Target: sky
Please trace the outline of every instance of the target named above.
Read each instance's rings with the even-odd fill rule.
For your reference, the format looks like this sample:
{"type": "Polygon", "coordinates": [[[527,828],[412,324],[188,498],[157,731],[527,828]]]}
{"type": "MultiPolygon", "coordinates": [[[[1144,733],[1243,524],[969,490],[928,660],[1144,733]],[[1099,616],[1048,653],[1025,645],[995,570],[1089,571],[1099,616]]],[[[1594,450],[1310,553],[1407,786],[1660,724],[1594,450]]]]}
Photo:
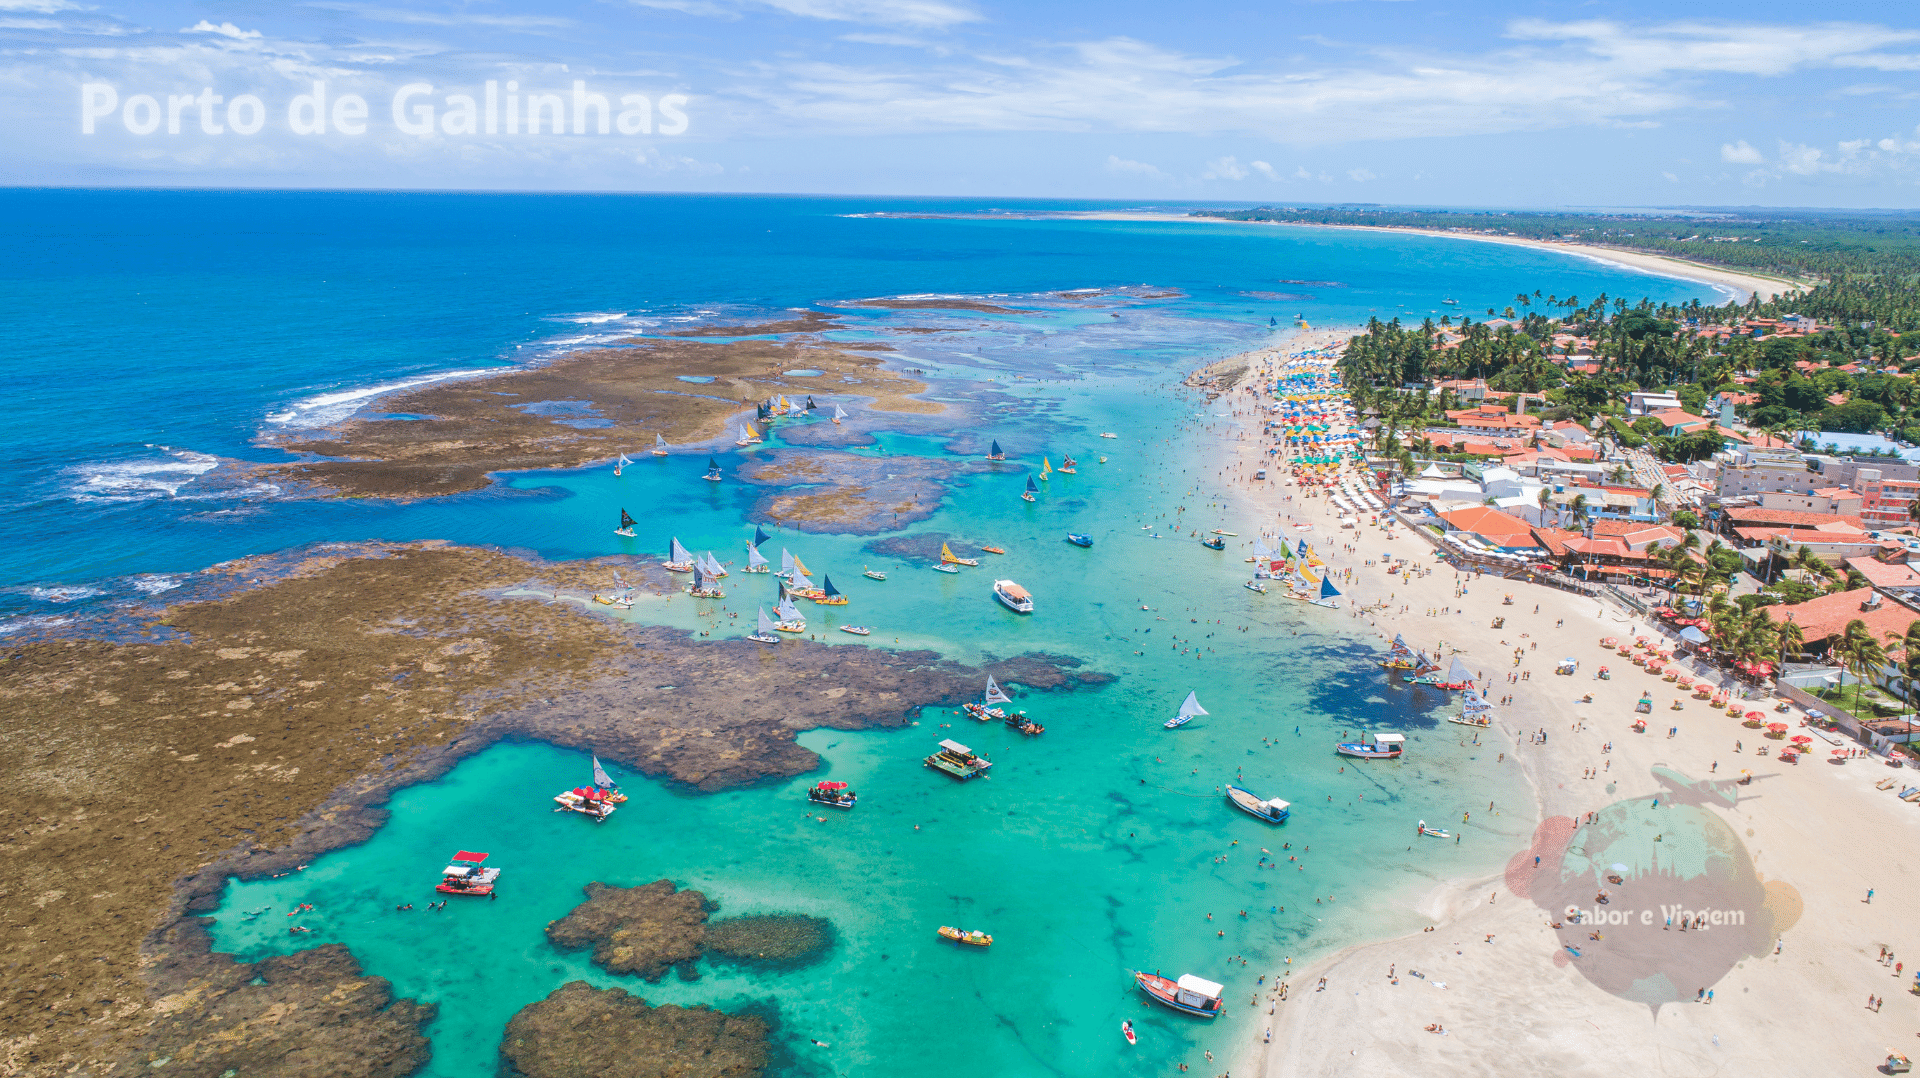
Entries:
{"type": "Polygon", "coordinates": [[[1920,3],[1465,2],[1461,0],[1076,0],[273,0],[0,0],[0,185],[752,192],[1117,199],[1145,203],[1370,203],[1508,207],[1730,206],[1914,207],[1920,204],[1920,3]]]}

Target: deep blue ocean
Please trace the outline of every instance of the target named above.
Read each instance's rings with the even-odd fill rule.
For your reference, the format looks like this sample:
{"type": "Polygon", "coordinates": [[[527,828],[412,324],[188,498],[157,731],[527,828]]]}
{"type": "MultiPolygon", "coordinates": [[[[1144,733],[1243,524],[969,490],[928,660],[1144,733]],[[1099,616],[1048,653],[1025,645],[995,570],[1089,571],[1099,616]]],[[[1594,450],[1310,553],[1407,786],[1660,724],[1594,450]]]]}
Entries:
{"type": "MultiPolygon", "coordinates": [[[[438,538],[527,549],[555,559],[665,547],[666,535],[738,560],[752,492],[697,480],[707,452],[641,461],[618,480],[604,467],[515,475],[483,493],[410,504],[305,500],[246,479],[240,464],[280,459],[259,438],[337,420],[371,404],[379,387],[550,358],[570,348],[716,319],[754,319],[847,299],[924,293],[1000,299],[1021,314],[850,310],[841,337],[882,337],[953,399],[986,394],[1005,412],[1011,468],[954,484],[934,519],[914,526],[1008,548],[990,567],[951,577],[869,554],[863,537],[779,535],[853,599],[808,617],[872,624],[871,645],[928,647],[965,662],[1032,649],[1073,655],[1122,678],[1099,691],[1027,698],[1049,732],[1028,743],[936,711],[903,733],[807,733],[826,774],[855,781],[864,801],[853,814],[818,823],[797,798],[811,778],[707,797],[632,780],[634,803],[602,829],[546,813],[548,794],[584,781],[582,756],[528,743],[498,746],[393,802],[393,820],[365,845],[323,856],[304,874],[234,887],[214,929],[217,946],[251,958],[312,944],[238,912],[314,900],[319,940],[346,941],[371,971],[439,1007],[432,1074],[490,1074],[505,1018],[569,978],[627,985],[651,1000],[770,1005],[780,1018],[781,1069],[806,1073],[1027,1075],[1160,1073],[1258,1033],[1254,978],[1314,954],[1413,926],[1412,899],[1444,878],[1490,871],[1524,843],[1532,818],[1476,820],[1461,844],[1401,852],[1409,825],[1488,799],[1529,806],[1518,772],[1434,717],[1445,700],[1390,684],[1371,663],[1364,623],[1241,590],[1241,557],[1154,534],[1180,506],[1187,526],[1257,534],[1205,463],[1207,404],[1177,383],[1196,364],[1285,339],[1296,316],[1318,327],[1504,307],[1518,291],[1720,300],[1711,289],[1551,251],[1406,235],[1216,223],[978,216],[987,211],[1098,210],[1095,204],[763,197],[15,191],[0,193],[0,316],[14,345],[15,406],[0,416],[0,481],[16,492],[0,518],[0,634],[38,634],[120,606],[162,602],[210,563],[317,541],[438,538]],[[729,914],[798,909],[832,917],[840,942],[821,966],[778,976],[720,970],[654,987],[609,977],[541,937],[590,879],[633,885],[663,877],[703,889],[729,914]],[[448,931],[393,919],[390,890],[462,846],[494,851],[516,901],[446,912],[448,931]],[[1142,1010],[1124,976],[1130,964],[1228,981],[1230,1013],[1210,1027],[1142,1010]],[[1340,773],[1329,744],[1342,730],[1389,724],[1411,734],[1407,761],[1340,773]],[[973,739],[997,761],[990,783],[958,786],[918,766],[934,740],[973,739]],[[1301,808],[1280,832],[1224,808],[1214,788],[1234,775],[1301,808]],[[1034,588],[1039,610],[1023,620],[987,600],[984,581],[998,571],[1034,588]],[[978,923],[999,939],[991,953],[956,954],[930,935],[939,922],[978,923]],[[1071,452],[1083,463],[1028,505],[1015,498],[1028,468],[1071,452]],[[610,532],[615,507],[650,508],[651,535],[625,542],[610,532]],[[1170,735],[1158,723],[1193,688],[1212,714],[1170,735]],[[1291,842],[1312,859],[1267,870],[1252,849],[1291,842]],[[1052,295],[1076,289],[1130,290],[1091,304],[1052,295]],[[1117,1038],[1123,1017],[1143,1028],[1137,1051],[1117,1038]],[[1067,529],[1095,534],[1091,551],[1059,542],[1067,529]],[[966,1055],[928,1032],[964,1030],[966,1055]],[[890,571],[885,584],[860,578],[863,562],[890,571]]],[[[886,454],[940,456],[951,432],[935,421],[862,417],[886,454]]],[[[737,633],[720,608],[682,599],[642,602],[627,618],[737,633]]],[[[771,603],[772,583],[739,581],[726,604],[733,612],[771,603]]]]}

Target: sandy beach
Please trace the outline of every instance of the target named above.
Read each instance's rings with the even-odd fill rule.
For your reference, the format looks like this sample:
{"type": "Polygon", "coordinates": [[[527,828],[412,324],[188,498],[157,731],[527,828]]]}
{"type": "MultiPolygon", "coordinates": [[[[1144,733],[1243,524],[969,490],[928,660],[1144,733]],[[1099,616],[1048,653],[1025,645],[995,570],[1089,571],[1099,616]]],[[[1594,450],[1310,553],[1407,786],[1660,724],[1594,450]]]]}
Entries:
{"type": "MultiPolygon", "coordinates": [[[[1272,974],[1291,987],[1286,1001],[1263,989],[1260,1007],[1271,1010],[1271,1042],[1258,1038],[1230,1063],[1233,1075],[1864,1075],[1895,1049],[1920,1047],[1912,974],[1880,962],[1882,948],[1906,952],[1900,912],[1920,883],[1896,843],[1917,810],[1893,797],[1915,775],[1876,758],[1809,755],[1790,765],[1754,751],[1782,746],[1600,646],[1599,640],[1658,631],[1610,604],[1543,586],[1460,575],[1405,525],[1340,530],[1332,509],[1269,466],[1270,481],[1251,480],[1261,447],[1251,393],[1242,387],[1226,395],[1239,426],[1222,425],[1221,463],[1239,500],[1244,531],[1303,520],[1331,568],[1355,570],[1337,617],[1383,654],[1395,633],[1428,650],[1441,638],[1478,674],[1490,700],[1514,696],[1479,738],[1522,763],[1538,806],[1496,808],[1499,815],[1532,815],[1537,847],[1498,852],[1508,872],[1438,887],[1418,903],[1418,914],[1434,929],[1350,948],[1305,968],[1272,974]],[[1596,825],[1568,835],[1589,813],[1653,815],[1683,811],[1656,839],[1692,820],[1720,831],[1722,864],[1750,868],[1746,896],[1765,896],[1745,928],[1663,929],[1658,911],[1651,926],[1548,925],[1564,917],[1514,890],[1540,889],[1527,856],[1544,852],[1546,863],[1595,841],[1596,825]],[[1610,950],[1616,963],[1651,965],[1634,989],[1617,993],[1600,988],[1610,950]],[[1431,572],[1389,579],[1365,557],[1389,552],[1431,572]],[[1630,730],[1643,692],[1656,701],[1645,735],[1630,730]],[[1581,661],[1572,678],[1553,674],[1563,656],[1581,661]],[[1696,1005],[1696,974],[1714,999],[1696,1005]],[[1666,983],[1671,1004],[1647,1004],[1666,983]],[[1893,792],[1873,789],[1884,777],[1901,781],[1893,792]],[[1730,784],[1750,769],[1751,785],[1730,784]],[[1869,996],[1892,999],[1869,1010],[1869,996]]],[[[1471,822],[1447,822],[1463,842],[1511,843],[1471,822]]],[[[1614,916],[1637,913],[1632,880],[1611,889],[1614,916]]],[[[1770,697],[1749,704],[1801,734],[1799,710],[1776,714],[1770,697]]],[[[1423,736],[1472,738],[1473,728],[1444,726],[1423,736]]],[[[1388,762],[1349,763],[1349,772],[1395,767],[1388,762]]],[[[1318,335],[1288,346],[1323,345],[1339,335],[1318,335]]]]}
{"type": "Polygon", "coordinates": [[[1732,292],[1731,298],[1743,302],[1754,294],[1767,301],[1785,292],[1804,287],[1805,283],[1611,246],[1554,242],[1518,237],[1484,235],[1450,231],[1399,227],[1269,222],[1246,222],[1220,218],[1198,218],[1172,213],[1086,211],[1059,215],[1095,220],[1108,220],[1208,222],[1245,227],[1276,227],[1332,229],[1415,234],[1462,241],[1496,243],[1543,249],[1670,277],[1699,282],[1732,292]]]}

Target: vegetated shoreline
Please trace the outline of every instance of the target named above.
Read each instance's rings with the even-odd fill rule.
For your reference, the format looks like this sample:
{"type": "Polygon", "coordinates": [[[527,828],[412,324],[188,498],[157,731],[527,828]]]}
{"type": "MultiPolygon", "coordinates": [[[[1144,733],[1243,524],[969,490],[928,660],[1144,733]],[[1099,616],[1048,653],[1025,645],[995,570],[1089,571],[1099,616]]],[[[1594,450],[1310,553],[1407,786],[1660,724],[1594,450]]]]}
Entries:
{"type": "MultiPolygon", "coordinates": [[[[199,1049],[222,1047],[221,1067],[260,1074],[287,1048],[267,1039],[281,992],[322,997],[354,960],[293,952],[263,988],[248,967],[213,951],[201,915],[216,908],[228,880],[290,873],[319,854],[362,842],[384,823],[394,790],[434,779],[494,742],[520,738],[595,750],[639,774],[709,792],[807,772],[819,759],[793,739],[805,729],[907,728],[920,708],[965,701],[987,672],[1038,689],[1101,685],[1113,678],[1067,657],[1021,656],[977,670],[931,654],[794,641],[765,649],[744,639],[702,640],[685,631],[589,615],[582,602],[615,566],[662,596],[678,587],[662,570],[619,558],[550,565],[491,550],[426,543],[321,546],[279,573],[220,598],[166,609],[159,639],[126,643],[74,638],[19,646],[1,690],[0,773],[19,796],[1,817],[9,858],[0,862],[0,894],[34,902],[38,940],[17,945],[0,1032],[9,1073],[149,1071],[162,1058],[191,1073],[199,1049]],[[93,815],[73,791],[115,791],[113,813],[93,815]],[[693,688],[670,695],[644,689],[655,682],[693,688]],[[787,677],[758,678],[769,663],[787,677]]],[[[366,1073],[411,1054],[410,1002],[389,1002],[383,989],[348,1009],[314,1011],[304,1038],[335,1054],[312,1068],[366,1073]],[[331,1032],[327,1024],[378,1028],[389,1019],[374,1045],[331,1032]]],[[[213,570],[243,579],[272,560],[262,557],[213,570]]]]}

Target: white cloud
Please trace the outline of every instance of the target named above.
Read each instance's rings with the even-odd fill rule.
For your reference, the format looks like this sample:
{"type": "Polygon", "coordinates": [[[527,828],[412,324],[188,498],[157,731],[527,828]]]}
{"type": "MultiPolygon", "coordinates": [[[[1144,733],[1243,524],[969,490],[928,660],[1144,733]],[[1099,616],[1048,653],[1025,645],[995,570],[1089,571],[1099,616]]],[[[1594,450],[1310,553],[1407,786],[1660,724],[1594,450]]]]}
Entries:
{"type": "Polygon", "coordinates": [[[1207,163],[1206,171],[1202,175],[1202,179],[1213,180],[1222,179],[1236,181],[1244,179],[1249,175],[1248,171],[1239,164],[1234,156],[1226,156],[1207,163]]]}
{"type": "Polygon", "coordinates": [[[1280,178],[1272,166],[1267,162],[1259,160],[1250,161],[1250,167],[1271,180],[1279,180],[1280,178]]]}
{"type": "Polygon", "coordinates": [[[1350,179],[1357,183],[1362,183],[1379,178],[1372,171],[1363,167],[1349,170],[1347,174],[1350,179]]]}
{"type": "Polygon", "coordinates": [[[1117,173],[1133,173],[1156,178],[1163,178],[1166,174],[1156,167],[1150,164],[1128,159],[1121,158],[1116,155],[1109,155],[1105,164],[1107,171],[1117,173]]]}
{"type": "Polygon", "coordinates": [[[202,18],[196,25],[182,29],[181,33],[208,33],[242,41],[262,38],[262,32],[243,30],[229,21],[216,25],[202,18]]]}
{"type": "Polygon", "coordinates": [[[1670,171],[1663,171],[1661,174],[1662,177],[1670,182],[1678,182],[1679,178],[1676,174],[1670,171]]]}
{"type": "Polygon", "coordinates": [[[66,0],[0,0],[0,11],[39,14],[53,14],[68,11],[92,10],[88,7],[66,0]]]}
{"type": "Polygon", "coordinates": [[[1762,162],[1763,158],[1759,151],[1743,139],[1733,144],[1723,144],[1720,151],[1721,159],[1726,162],[1740,164],[1758,164],[1762,162]]]}
{"type": "Polygon", "coordinates": [[[515,30],[532,30],[558,28],[572,25],[572,19],[540,16],[497,15],[480,12],[446,12],[420,11],[330,0],[308,0],[302,6],[348,13],[377,22],[438,26],[481,26],[515,30]]]}
{"type": "Polygon", "coordinates": [[[766,5],[789,14],[818,19],[889,25],[938,28],[979,20],[981,16],[969,8],[942,0],[760,0],[766,5]]]}

